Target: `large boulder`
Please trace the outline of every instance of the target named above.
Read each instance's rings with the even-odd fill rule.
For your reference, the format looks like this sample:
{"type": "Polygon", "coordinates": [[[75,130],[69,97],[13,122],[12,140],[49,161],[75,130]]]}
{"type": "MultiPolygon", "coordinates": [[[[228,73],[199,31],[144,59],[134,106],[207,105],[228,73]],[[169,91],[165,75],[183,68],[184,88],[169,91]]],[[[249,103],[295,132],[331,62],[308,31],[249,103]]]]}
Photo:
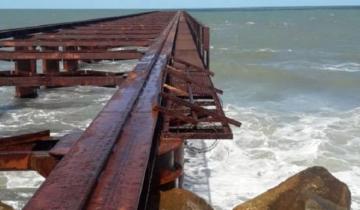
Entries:
{"type": "Polygon", "coordinates": [[[0,210],[13,210],[13,208],[8,205],[1,202],[0,203],[0,210]]]}
{"type": "Polygon", "coordinates": [[[311,167],[295,175],[283,182],[279,185],[256,197],[234,208],[234,210],[350,210],[351,200],[351,195],[347,185],[338,180],[323,167],[311,167]]]}
{"type": "Polygon", "coordinates": [[[184,189],[174,188],[174,189],[166,191],[160,193],[160,199],[159,210],[213,210],[213,209],[210,205],[209,206],[205,200],[199,197],[193,193],[184,189]]]}

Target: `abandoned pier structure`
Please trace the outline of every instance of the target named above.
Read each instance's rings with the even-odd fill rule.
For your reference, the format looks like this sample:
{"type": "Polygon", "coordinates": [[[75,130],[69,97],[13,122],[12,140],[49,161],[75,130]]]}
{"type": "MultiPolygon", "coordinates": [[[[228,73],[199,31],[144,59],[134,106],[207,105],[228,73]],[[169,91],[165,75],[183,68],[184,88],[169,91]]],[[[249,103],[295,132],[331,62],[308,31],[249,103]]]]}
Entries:
{"type": "Polygon", "coordinates": [[[30,210],[69,209],[73,210],[88,209],[130,209],[154,209],[157,204],[157,195],[159,191],[182,186],[184,140],[211,139],[232,139],[232,134],[229,123],[240,127],[240,123],[225,116],[218,96],[222,91],[214,87],[211,78],[214,74],[209,67],[209,28],[203,25],[187,13],[170,11],[171,12],[150,12],[124,16],[30,27],[0,31],[0,60],[14,62],[14,69],[0,69],[0,86],[15,86],[15,96],[22,98],[36,98],[38,92],[43,88],[54,88],[78,85],[116,87],[116,92],[87,128],[82,133],[71,133],[61,137],[52,137],[49,130],[39,131],[0,139],[0,170],[35,170],[47,178],[24,208],[30,210]],[[79,63],[106,60],[130,60],[138,59],[136,65],[132,71],[124,73],[97,71],[84,71],[79,69],[79,63]],[[42,62],[42,71],[36,68],[38,62],[42,62]]]}

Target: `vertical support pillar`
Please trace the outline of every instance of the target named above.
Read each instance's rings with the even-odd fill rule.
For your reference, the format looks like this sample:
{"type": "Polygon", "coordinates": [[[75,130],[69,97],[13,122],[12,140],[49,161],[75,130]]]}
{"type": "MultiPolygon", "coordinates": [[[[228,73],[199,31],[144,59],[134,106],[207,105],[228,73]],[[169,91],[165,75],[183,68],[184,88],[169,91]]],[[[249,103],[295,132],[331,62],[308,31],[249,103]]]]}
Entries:
{"type": "MultiPolygon", "coordinates": [[[[184,143],[182,143],[182,146],[175,150],[174,153],[174,162],[180,165],[183,170],[184,170],[184,143]]],[[[178,177],[178,186],[176,187],[181,188],[182,188],[184,177],[184,175],[182,175],[178,177]]]]}
{"type": "MultiPolygon", "coordinates": [[[[160,171],[160,184],[162,181],[161,179],[167,179],[167,177],[162,177],[162,172],[165,171],[170,171],[174,168],[175,164],[174,154],[174,151],[171,151],[160,156],[157,161],[158,167],[157,166],[159,173],[160,171]]],[[[176,187],[176,180],[169,182],[160,186],[160,189],[164,190],[168,190],[176,187]]]]}
{"type": "MultiPolygon", "coordinates": [[[[64,60],[63,63],[63,67],[65,71],[69,72],[76,71],[78,69],[78,65],[79,61],[77,60],[64,60]]],[[[67,47],[64,47],[64,52],[68,51],[72,52],[77,51],[77,47],[75,46],[71,46],[67,47]]]]}
{"type": "Polygon", "coordinates": [[[209,61],[210,63],[210,50],[209,52],[210,46],[210,38],[209,27],[204,27],[203,30],[204,30],[203,33],[203,41],[204,51],[204,55],[203,59],[206,59],[204,60],[205,66],[208,70],[210,66],[209,61]]]}
{"type": "MultiPolygon", "coordinates": [[[[43,73],[46,74],[56,73],[59,72],[59,60],[45,60],[44,58],[42,66],[43,68],[43,73]]],[[[51,52],[52,51],[58,51],[58,47],[43,47],[43,51],[51,52]]]]}
{"type": "MultiPolygon", "coordinates": [[[[59,64],[59,60],[45,60],[45,58],[42,62],[42,65],[43,73],[46,74],[58,73],[60,71],[59,64]]],[[[54,51],[58,51],[58,47],[42,47],[43,51],[48,52],[54,51]]],[[[52,86],[47,86],[47,88],[52,88],[52,86]]]]}
{"type": "MultiPolygon", "coordinates": [[[[18,74],[35,74],[36,72],[36,60],[16,60],[15,63],[15,72],[18,74]]],[[[33,98],[37,97],[37,87],[16,87],[16,92],[15,96],[21,98],[33,98]]],[[[17,47],[16,46],[15,51],[24,51],[31,50],[29,51],[36,49],[33,47],[17,47]]]]}

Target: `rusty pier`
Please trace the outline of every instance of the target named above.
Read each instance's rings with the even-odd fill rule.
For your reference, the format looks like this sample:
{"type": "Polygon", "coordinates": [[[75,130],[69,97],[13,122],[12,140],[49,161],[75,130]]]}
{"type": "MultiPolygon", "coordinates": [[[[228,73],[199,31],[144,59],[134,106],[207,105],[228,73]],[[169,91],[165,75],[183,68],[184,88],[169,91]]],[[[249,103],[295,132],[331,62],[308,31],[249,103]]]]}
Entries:
{"type": "Polygon", "coordinates": [[[184,142],[188,140],[209,139],[232,139],[232,133],[229,125],[241,126],[239,122],[225,116],[218,95],[223,92],[215,87],[210,78],[215,74],[210,69],[209,28],[203,25],[186,12],[169,12],[150,12],[124,16],[39,26],[0,31],[0,60],[14,62],[14,69],[1,69],[0,74],[0,86],[16,86],[15,96],[22,98],[36,98],[38,92],[45,88],[53,88],[82,85],[117,87],[116,92],[84,132],[68,134],[62,137],[52,137],[49,130],[0,138],[0,170],[35,170],[47,178],[24,208],[30,210],[66,209],[73,210],[88,209],[124,210],[143,209],[156,209],[159,191],[181,186],[184,163],[183,158],[184,142]],[[131,72],[121,73],[94,71],[81,71],[78,65],[85,62],[97,62],[103,60],[129,60],[138,59],[137,64],[131,72]],[[42,72],[36,68],[38,62],[42,62],[42,72]]]}

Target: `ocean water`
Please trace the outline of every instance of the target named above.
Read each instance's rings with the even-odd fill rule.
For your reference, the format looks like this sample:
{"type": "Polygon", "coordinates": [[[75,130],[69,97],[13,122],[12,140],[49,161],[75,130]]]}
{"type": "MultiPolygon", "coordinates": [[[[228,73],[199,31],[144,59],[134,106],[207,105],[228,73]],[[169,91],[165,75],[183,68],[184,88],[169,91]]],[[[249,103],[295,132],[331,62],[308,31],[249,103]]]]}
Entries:
{"type": "MultiPolygon", "coordinates": [[[[206,199],[218,210],[227,210],[271,188],[290,176],[308,167],[316,165],[324,166],[334,175],[349,186],[352,194],[352,210],[360,210],[360,27],[360,9],[348,9],[259,10],[193,11],[190,13],[211,28],[211,68],[216,74],[214,78],[215,86],[224,90],[223,103],[227,115],[244,123],[241,128],[233,127],[234,141],[225,140],[213,141],[208,140],[188,142],[186,151],[185,188],[190,189],[206,199]],[[197,148],[203,151],[208,150],[206,153],[198,152],[197,148]]],[[[33,130],[50,129],[56,135],[80,129],[84,129],[113,93],[114,89],[86,87],[66,88],[41,90],[38,99],[13,99],[13,88],[0,88],[0,136],[7,136],[19,131],[25,132],[33,130]]],[[[135,11],[98,10],[84,11],[62,11],[50,10],[35,11],[1,10],[0,15],[0,28],[6,28],[107,16],[130,13],[135,11]]],[[[0,199],[20,209],[44,179],[31,172],[1,172],[0,177],[0,199]]],[[[83,68],[122,71],[130,70],[135,62],[122,63],[120,67],[110,61],[90,66],[83,66],[83,68]]],[[[2,62],[0,70],[12,67],[2,62]]]]}

